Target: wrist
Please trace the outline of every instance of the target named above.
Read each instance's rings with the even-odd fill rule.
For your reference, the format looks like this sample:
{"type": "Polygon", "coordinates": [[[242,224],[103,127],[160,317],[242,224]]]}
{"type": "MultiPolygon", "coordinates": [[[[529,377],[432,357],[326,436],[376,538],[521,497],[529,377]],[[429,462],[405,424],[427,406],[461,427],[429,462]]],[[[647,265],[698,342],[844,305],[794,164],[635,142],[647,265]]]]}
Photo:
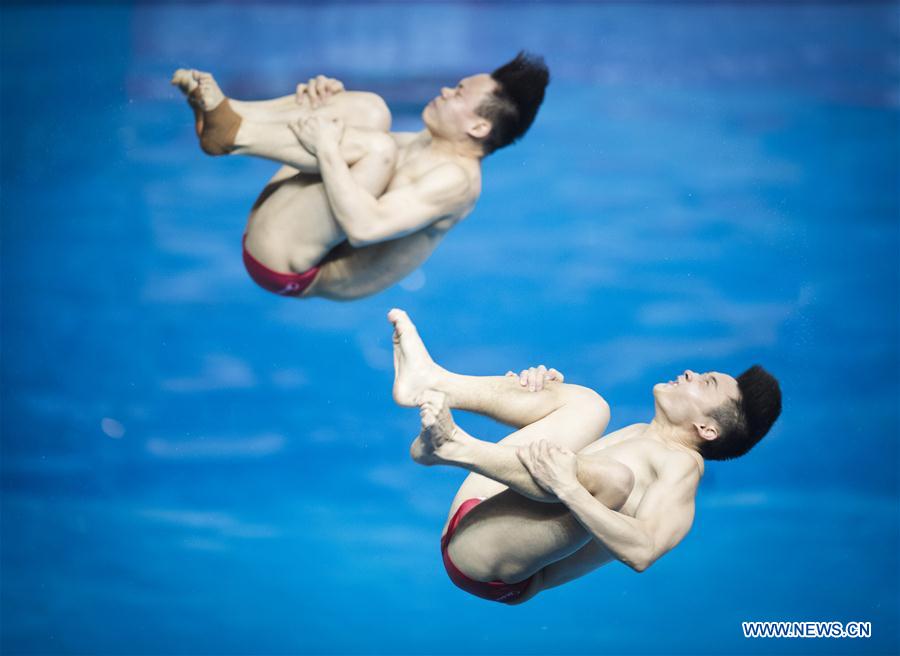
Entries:
{"type": "Polygon", "coordinates": [[[328,138],[323,138],[317,145],[317,151],[328,156],[340,155],[340,145],[338,141],[328,138]]]}
{"type": "Polygon", "coordinates": [[[555,489],[553,491],[561,503],[568,505],[571,503],[576,503],[581,496],[587,493],[586,489],[579,483],[577,479],[559,486],[555,489]]]}

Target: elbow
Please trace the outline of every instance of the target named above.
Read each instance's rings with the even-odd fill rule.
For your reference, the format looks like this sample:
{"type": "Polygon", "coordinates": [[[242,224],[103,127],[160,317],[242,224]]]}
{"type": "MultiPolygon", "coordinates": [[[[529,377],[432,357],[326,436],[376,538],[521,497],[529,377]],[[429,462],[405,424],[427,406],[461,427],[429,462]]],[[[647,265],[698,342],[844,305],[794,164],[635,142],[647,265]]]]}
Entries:
{"type": "Polygon", "coordinates": [[[340,213],[335,212],[335,216],[344,233],[347,240],[353,248],[360,248],[401,236],[387,213],[376,203],[369,205],[361,206],[348,211],[349,207],[340,213]]]}
{"type": "Polygon", "coordinates": [[[366,238],[360,235],[352,234],[346,234],[347,242],[354,248],[361,248],[370,245],[372,242],[366,238]]]}
{"type": "Polygon", "coordinates": [[[355,248],[360,248],[402,237],[410,232],[406,230],[402,230],[391,224],[390,219],[378,212],[365,215],[364,219],[344,231],[348,242],[355,248]]]}
{"type": "Polygon", "coordinates": [[[630,568],[639,574],[647,570],[650,566],[652,564],[650,560],[638,560],[633,562],[629,563],[630,568]]]}
{"type": "Polygon", "coordinates": [[[648,547],[640,550],[636,553],[627,562],[628,566],[636,572],[641,573],[645,571],[654,563],[656,559],[652,548],[648,547]]]}
{"type": "MultiPolygon", "coordinates": [[[[345,235],[350,245],[355,248],[360,248],[384,241],[387,237],[380,232],[369,227],[363,227],[359,228],[353,228],[349,230],[345,230],[345,235]]],[[[376,223],[379,220],[377,219],[368,219],[361,223],[366,224],[376,223]]]]}

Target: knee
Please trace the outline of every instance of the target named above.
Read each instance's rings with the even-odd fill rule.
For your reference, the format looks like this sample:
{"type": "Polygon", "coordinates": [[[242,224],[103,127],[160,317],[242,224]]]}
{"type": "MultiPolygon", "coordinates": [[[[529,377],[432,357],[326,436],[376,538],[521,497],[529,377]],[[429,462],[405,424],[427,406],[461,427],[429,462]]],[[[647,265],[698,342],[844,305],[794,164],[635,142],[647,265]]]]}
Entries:
{"type": "Polygon", "coordinates": [[[347,109],[347,114],[353,118],[349,123],[355,127],[382,132],[386,132],[390,130],[392,119],[390,111],[384,100],[375,93],[367,92],[347,92],[334,97],[341,98],[350,105],[347,109]]]}
{"type": "Polygon", "coordinates": [[[617,510],[624,506],[633,491],[635,484],[635,477],[632,469],[624,465],[619,464],[615,469],[616,473],[613,476],[613,480],[611,484],[612,492],[609,494],[612,496],[611,503],[611,507],[617,510]]]}
{"type": "Polygon", "coordinates": [[[578,461],[579,480],[591,494],[609,508],[613,510],[618,510],[626,503],[634,487],[635,479],[633,471],[625,465],[604,456],[589,456],[578,461]]]}
{"type": "Polygon", "coordinates": [[[365,149],[368,157],[375,158],[381,163],[387,166],[393,166],[396,161],[398,153],[398,148],[396,143],[392,137],[388,134],[383,132],[367,132],[365,140],[365,149]]]}
{"type": "Polygon", "coordinates": [[[593,424],[600,435],[607,427],[610,417],[610,407],[603,397],[592,389],[576,385],[564,384],[561,390],[566,405],[577,406],[580,418],[583,422],[593,424]]]}

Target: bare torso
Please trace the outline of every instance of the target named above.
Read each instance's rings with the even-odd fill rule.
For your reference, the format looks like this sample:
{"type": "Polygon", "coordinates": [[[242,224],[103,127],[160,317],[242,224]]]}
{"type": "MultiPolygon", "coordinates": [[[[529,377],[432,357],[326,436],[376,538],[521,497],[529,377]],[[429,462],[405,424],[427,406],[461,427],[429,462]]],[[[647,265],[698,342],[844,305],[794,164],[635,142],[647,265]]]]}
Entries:
{"type": "Polygon", "coordinates": [[[302,272],[315,265],[320,265],[320,273],[304,295],[341,299],[356,298],[377,292],[400,280],[425,261],[449,229],[473,210],[481,189],[481,170],[477,161],[436,153],[429,149],[430,135],[424,131],[420,133],[390,133],[398,145],[398,157],[385,193],[413,185],[423,176],[450,160],[461,166],[469,178],[469,196],[464,203],[436,216],[428,226],[414,233],[395,239],[360,247],[351,247],[332,212],[320,177],[283,170],[270,182],[255,204],[248,221],[248,248],[256,255],[265,254],[265,260],[277,270],[302,272]]]}
{"type": "MultiPolygon", "coordinates": [[[[454,535],[450,548],[450,555],[459,554],[459,560],[477,563],[477,553],[484,553],[486,567],[495,549],[502,550],[506,569],[502,580],[522,580],[549,565],[571,556],[585,561],[583,574],[615,558],[602,545],[593,540],[585,529],[562,504],[533,502],[512,491],[497,492],[496,487],[485,485],[485,494],[479,494],[477,475],[473,474],[467,479],[453,503],[451,513],[467,498],[484,495],[490,497],[466,515],[454,535]]],[[[626,502],[617,512],[634,518],[647,491],[666,467],[676,460],[683,460],[685,452],[669,447],[657,440],[645,437],[647,424],[635,424],[600,438],[580,451],[578,455],[601,455],[627,466],[634,473],[634,487],[626,502]]],[[[698,458],[698,466],[702,476],[703,461],[698,458]]]]}

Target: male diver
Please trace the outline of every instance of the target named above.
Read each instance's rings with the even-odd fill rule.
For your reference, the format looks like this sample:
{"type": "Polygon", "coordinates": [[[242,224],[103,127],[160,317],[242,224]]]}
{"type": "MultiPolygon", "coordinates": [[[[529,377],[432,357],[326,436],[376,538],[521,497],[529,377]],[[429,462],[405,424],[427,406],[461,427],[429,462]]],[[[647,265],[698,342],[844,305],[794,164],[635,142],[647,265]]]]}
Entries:
{"type": "Polygon", "coordinates": [[[695,495],[707,460],[732,459],[747,453],[768,431],[782,410],[778,380],[756,365],[735,378],[720,372],[695,373],[689,369],[672,381],[654,385],[655,415],[649,424],[633,424],[601,438],[610,418],[608,403],[591,389],[563,383],[559,372],[542,367],[500,377],[469,377],[445,370],[433,361],[406,312],[394,309],[387,315],[394,327],[395,401],[402,406],[420,408],[421,432],[411,445],[412,459],[423,465],[448,464],[471,471],[453,499],[441,540],[443,562],[451,580],[462,589],[485,599],[511,604],[522,603],[543,590],[571,581],[615,559],[641,573],[682,540],[692,526],[695,495]],[[474,438],[454,423],[450,408],[477,412],[518,429],[495,444],[474,438]]]}
{"type": "Polygon", "coordinates": [[[193,109],[201,148],[210,155],[236,154],[260,156],[283,164],[253,205],[244,236],[244,262],[251,277],[262,287],[281,295],[349,300],[376,293],[400,280],[426,260],[447,231],[472,211],[481,191],[481,158],[521,138],[531,125],[542,102],[550,76],[542,58],[523,53],[494,71],[464,78],[453,88],[444,88],[421,112],[425,129],[416,133],[389,132],[392,117],[384,101],[374,93],[346,91],[340,81],[320,76],[298,86],[295,94],[267,101],[247,102],[226,98],[210,74],[179,68],[171,81],[186,94],[193,109]]]}

